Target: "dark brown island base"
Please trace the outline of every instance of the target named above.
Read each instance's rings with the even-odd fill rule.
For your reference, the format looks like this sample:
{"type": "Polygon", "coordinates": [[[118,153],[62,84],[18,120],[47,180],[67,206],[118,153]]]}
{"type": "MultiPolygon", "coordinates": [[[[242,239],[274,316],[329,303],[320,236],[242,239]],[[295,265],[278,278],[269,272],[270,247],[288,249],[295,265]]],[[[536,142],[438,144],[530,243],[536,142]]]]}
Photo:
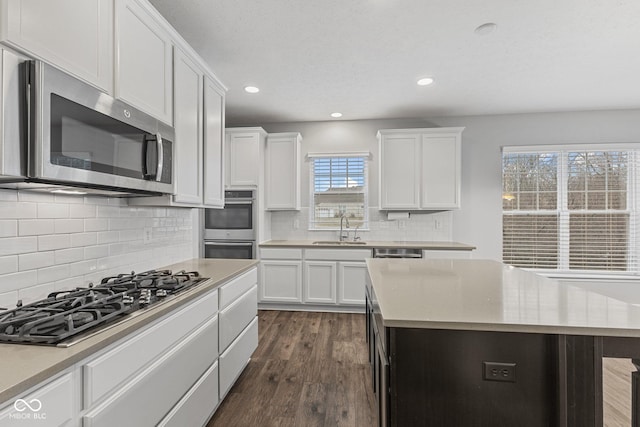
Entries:
{"type": "MultiPolygon", "coordinates": [[[[369,273],[366,292],[367,336],[374,389],[378,402],[380,426],[467,426],[586,427],[603,425],[602,398],[602,357],[631,358],[637,368],[640,364],[640,327],[640,309],[634,305],[493,261],[477,260],[395,260],[373,259],[367,261],[369,273]]],[[[640,426],[640,375],[634,371],[632,393],[632,426],[640,426]]]]}

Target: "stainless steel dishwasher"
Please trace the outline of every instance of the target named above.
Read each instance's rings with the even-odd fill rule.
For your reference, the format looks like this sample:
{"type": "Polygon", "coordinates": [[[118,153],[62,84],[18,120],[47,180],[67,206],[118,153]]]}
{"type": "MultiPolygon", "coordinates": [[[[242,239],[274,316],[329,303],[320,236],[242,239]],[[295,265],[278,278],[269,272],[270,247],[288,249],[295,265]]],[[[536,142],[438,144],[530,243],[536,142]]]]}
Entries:
{"type": "Polygon", "coordinates": [[[418,248],[373,248],[373,258],[416,258],[414,259],[422,258],[422,250],[418,248]]]}

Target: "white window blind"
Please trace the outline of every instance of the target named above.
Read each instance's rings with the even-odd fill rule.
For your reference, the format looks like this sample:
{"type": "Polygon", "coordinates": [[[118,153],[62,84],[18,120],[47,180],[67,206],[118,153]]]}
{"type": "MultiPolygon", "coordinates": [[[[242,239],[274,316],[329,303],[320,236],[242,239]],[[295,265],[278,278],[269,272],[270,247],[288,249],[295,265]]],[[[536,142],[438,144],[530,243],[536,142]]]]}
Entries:
{"type": "Polygon", "coordinates": [[[367,190],[367,156],[361,156],[320,155],[311,157],[311,196],[310,229],[339,229],[341,216],[345,216],[348,220],[350,227],[367,228],[368,217],[367,190]]]}
{"type": "Polygon", "coordinates": [[[640,151],[630,147],[598,146],[589,145],[582,147],[568,146],[556,147],[510,147],[503,149],[503,262],[516,266],[564,272],[595,272],[639,274],[638,256],[639,252],[637,226],[639,218],[637,204],[640,151]]]}

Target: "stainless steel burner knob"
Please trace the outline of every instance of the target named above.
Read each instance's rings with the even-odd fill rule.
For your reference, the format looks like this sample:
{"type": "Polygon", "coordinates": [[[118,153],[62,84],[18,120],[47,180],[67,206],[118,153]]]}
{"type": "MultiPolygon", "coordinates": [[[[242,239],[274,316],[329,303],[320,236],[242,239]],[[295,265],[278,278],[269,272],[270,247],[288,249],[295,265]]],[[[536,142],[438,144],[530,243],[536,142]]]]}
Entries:
{"type": "Polygon", "coordinates": [[[125,295],[124,297],[123,295],[122,302],[125,304],[133,304],[134,300],[134,298],[133,297],[129,295],[125,295]]]}
{"type": "Polygon", "coordinates": [[[159,297],[166,297],[168,295],[167,291],[163,289],[160,289],[156,291],[156,296],[159,297]]]}

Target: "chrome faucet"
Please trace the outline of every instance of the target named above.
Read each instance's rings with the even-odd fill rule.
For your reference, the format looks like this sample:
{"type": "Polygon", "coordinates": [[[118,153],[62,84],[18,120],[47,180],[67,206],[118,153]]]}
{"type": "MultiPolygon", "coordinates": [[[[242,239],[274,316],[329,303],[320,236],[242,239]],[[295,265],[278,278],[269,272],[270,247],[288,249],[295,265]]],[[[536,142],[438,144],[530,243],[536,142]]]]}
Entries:
{"type": "Polygon", "coordinates": [[[348,218],[347,218],[345,213],[342,213],[340,217],[340,230],[339,241],[343,241],[348,240],[348,230],[346,235],[344,234],[343,233],[343,221],[346,221],[346,228],[348,229],[349,227],[349,223],[348,218]]]}
{"type": "Polygon", "coordinates": [[[360,226],[360,225],[361,224],[357,225],[354,231],[353,241],[356,242],[362,239],[361,238],[361,237],[356,235],[360,226]]]}

